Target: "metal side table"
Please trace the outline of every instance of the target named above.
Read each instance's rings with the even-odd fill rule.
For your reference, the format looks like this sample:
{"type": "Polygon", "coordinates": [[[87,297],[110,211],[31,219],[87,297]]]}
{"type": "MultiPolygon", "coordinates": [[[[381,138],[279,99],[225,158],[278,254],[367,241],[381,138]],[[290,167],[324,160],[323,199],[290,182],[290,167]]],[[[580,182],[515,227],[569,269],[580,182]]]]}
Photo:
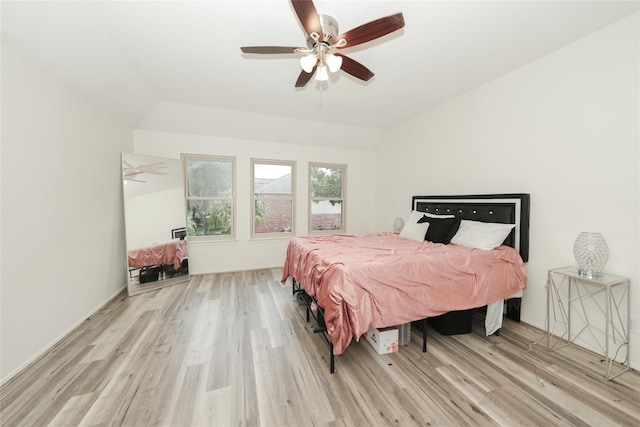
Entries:
{"type": "Polygon", "coordinates": [[[629,370],[629,297],[630,279],[605,273],[601,276],[585,276],[580,274],[576,266],[548,270],[547,293],[547,315],[546,319],[547,351],[560,355],[568,362],[580,367],[584,367],[564,355],[559,354],[558,350],[575,344],[595,351],[603,355],[605,364],[604,380],[610,380],[629,370]]]}

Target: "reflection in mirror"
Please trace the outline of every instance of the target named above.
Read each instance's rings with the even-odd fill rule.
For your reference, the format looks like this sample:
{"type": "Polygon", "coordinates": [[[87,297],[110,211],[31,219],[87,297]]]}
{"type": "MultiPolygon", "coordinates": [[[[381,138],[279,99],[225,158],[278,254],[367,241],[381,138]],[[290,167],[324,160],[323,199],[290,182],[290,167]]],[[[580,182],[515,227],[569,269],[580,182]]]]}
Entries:
{"type": "Polygon", "coordinates": [[[128,292],[130,296],[173,284],[189,281],[183,175],[181,161],[122,152],[123,191],[124,199],[127,261],[128,292]]]}

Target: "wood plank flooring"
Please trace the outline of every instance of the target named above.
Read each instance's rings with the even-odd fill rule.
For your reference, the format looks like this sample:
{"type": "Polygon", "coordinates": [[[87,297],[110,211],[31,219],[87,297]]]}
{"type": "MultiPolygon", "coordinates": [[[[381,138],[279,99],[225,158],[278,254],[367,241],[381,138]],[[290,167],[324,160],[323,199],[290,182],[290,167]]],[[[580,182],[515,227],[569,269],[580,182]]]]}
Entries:
{"type": "MultiPolygon", "coordinates": [[[[414,327],[411,343],[392,355],[377,355],[367,341],[353,342],[344,354],[336,357],[336,374],[329,374],[328,347],[305,320],[305,310],[292,298],[290,283],[284,286],[279,283],[281,268],[243,272],[192,276],[190,282],[130,297],[123,294],[109,303],[34,363],[0,388],[0,425],[5,426],[421,426],[568,426],[640,426],[640,373],[631,370],[609,383],[589,375],[545,351],[544,332],[506,319],[500,337],[485,337],[481,313],[474,315],[474,331],[470,334],[444,337],[429,329],[428,353],[421,353],[421,332],[414,327]]],[[[582,350],[573,350],[576,359],[602,373],[602,358],[582,350]]]]}

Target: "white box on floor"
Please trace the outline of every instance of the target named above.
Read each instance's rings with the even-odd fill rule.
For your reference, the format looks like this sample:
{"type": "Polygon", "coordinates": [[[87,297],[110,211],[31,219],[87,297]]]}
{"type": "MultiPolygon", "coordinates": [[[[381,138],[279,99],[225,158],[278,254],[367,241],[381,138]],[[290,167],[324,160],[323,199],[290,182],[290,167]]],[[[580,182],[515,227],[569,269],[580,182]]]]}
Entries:
{"type": "Polygon", "coordinates": [[[398,331],[397,327],[389,327],[385,328],[370,328],[364,335],[367,340],[379,354],[385,354],[399,351],[398,350],[398,331]]]}

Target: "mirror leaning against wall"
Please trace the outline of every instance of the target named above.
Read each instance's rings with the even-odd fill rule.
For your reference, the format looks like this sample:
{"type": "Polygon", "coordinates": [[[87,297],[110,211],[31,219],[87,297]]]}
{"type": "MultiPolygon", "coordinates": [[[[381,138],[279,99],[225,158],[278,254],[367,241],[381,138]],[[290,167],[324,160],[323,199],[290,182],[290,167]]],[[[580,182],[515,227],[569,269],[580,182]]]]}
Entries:
{"type": "Polygon", "coordinates": [[[166,286],[187,282],[189,280],[184,187],[182,164],[180,160],[127,153],[122,153],[122,165],[127,261],[128,295],[132,296],[166,286]]]}

